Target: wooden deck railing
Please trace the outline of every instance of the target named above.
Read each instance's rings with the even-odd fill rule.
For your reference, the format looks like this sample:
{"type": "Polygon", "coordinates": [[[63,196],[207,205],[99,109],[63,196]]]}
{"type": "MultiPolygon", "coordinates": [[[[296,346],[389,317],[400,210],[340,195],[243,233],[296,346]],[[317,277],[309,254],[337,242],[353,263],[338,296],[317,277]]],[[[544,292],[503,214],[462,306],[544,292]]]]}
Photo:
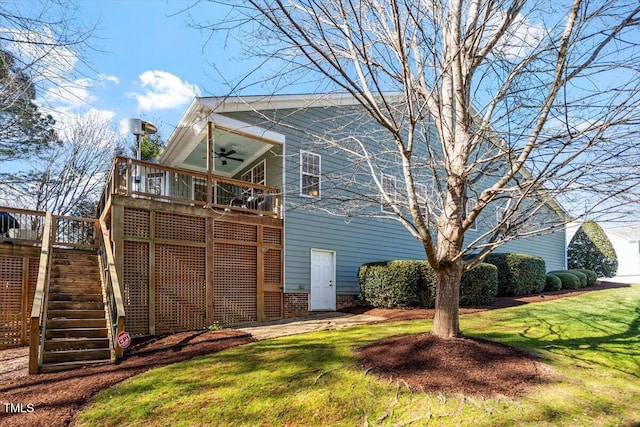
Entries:
{"type": "Polygon", "coordinates": [[[273,217],[279,217],[280,205],[280,190],[276,188],[204,173],[175,168],[121,157],[116,157],[112,168],[108,176],[104,191],[98,205],[98,214],[104,212],[112,194],[116,194],[173,203],[205,207],[273,217]]]}
{"type": "Polygon", "coordinates": [[[29,373],[34,374],[38,373],[41,362],[40,358],[41,338],[45,336],[45,331],[41,329],[41,320],[46,314],[44,311],[50,272],[52,239],[51,239],[53,219],[51,213],[46,213],[42,237],[41,254],[40,259],[36,289],[31,313],[30,336],[29,367],[29,373]]]}
{"type": "Polygon", "coordinates": [[[53,215],[52,228],[53,245],[67,247],[77,249],[96,249],[100,246],[96,243],[97,227],[97,223],[95,219],[81,218],[77,217],[53,215]]]}
{"type": "Polygon", "coordinates": [[[112,354],[115,359],[120,359],[123,355],[123,349],[118,345],[117,340],[118,334],[125,330],[125,310],[119,280],[117,275],[114,257],[110,239],[109,231],[104,221],[98,219],[99,227],[97,238],[100,248],[100,256],[102,271],[102,284],[107,306],[107,313],[110,337],[110,341],[112,344],[112,354]]]}
{"type": "Polygon", "coordinates": [[[45,217],[45,212],[6,207],[0,207],[0,240],[5,241],[15,241],[40,243],[43,233],[45,217]]]}

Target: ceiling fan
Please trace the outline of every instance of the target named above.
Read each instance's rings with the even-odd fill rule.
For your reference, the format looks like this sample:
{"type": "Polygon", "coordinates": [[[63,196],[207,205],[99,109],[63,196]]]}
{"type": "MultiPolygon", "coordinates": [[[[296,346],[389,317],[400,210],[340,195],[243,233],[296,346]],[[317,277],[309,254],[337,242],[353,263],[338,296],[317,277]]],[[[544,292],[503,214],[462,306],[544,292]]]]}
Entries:
{"type": "Polygon", "coordinates": [[[232,149],[226,152],[226,148],[220,148],[219,152],[215,152],[216,157],[220,159],[221,159],[222,165],[227,165],[227,160],[232,160],[242,162],[244,161],[244,159],[236,157],[230,157],[234,154],[236,154],[236,151],[232,149]]]}

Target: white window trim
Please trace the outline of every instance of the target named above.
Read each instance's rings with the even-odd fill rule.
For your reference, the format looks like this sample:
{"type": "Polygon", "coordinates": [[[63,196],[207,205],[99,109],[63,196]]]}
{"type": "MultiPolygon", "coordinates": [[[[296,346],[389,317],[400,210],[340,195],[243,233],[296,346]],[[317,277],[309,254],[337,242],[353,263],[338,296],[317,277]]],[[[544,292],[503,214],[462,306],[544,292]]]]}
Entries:
{"type": "Polygon", "coordinates": [[[427,213],[426,203],[428,198],[427,193],[427,185],[420,183],[414,183],[414,190],[416,194],[416,198],[423,217],[426,217],[427,213]],[[417,194],[421,191],[417,191],[420,187],[422,194],[417,194]]]}
{"type": "MultiPolygon", "coordinates": [[[[475,198],[468,198],[466,202],[465,209],[465,217],[467,217],[468,213],[474,209],[476,204],[477,203],[475,198]]],[[[470,231],[477,231],[477,217],[473,222],[468,229],[470,231]]]]}
{"type": "MultiPolygon", "coordinates": [[[[505,217],[507,212],[507,208],[505,207],[498,207],[496,211],[496,225],[498,225],[503,221],[505,217]]],[[[508,227],[509,225],[509,221],[506,221],[504,225],[504,226],[508,227]]]]}
{"type": "MultiPolygon", "coordinates": [[[[389,195],[391,200],[393,204],[397,204],[397,181],[396,176],[382,173],[381,175],[381,179],[380,183],[384,192],[384,184],[385,178],[392,180],[394,191],[393,195],[389,195]]],[[[386,207],[385,204],[387,203],[384,194],[380,194],[381,200],[381,212],[388,213],[394,213],[394,209],[390,206],[386,207]]]]}
{"type": "Polygon", "coordinates": [[[300,155],[299,159],[300,163],[299,184],[299,196],[303,197],[315,199],[321,199],[322,191],[322,156],[319,154],[304,150],[300,150],[300,155]],[[315,175],[303,172],[303,157],[305,154],[317,157],[318,161],[318,195],[316,196],[308,194],[303,192],[303,175],[312,176],[317,176],[315,175]]]}

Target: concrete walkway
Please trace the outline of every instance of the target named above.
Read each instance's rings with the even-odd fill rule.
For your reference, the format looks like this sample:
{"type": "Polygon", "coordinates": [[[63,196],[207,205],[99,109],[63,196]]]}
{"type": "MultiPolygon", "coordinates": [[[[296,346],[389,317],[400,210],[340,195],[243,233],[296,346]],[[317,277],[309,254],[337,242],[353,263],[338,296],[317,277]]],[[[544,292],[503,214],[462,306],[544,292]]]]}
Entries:
{"type": "Polygon", "coordinates": [[[308,316],[284,319],[273,321],[247,324],[232,328],[249,333],[258,340],[260,340],[324,330],[338,329],[350,326],[371,323],[386,320],[382,317],[360,314],[353,314],[337,312],[328,312],[324,313],[312,314],[308,316]]]}

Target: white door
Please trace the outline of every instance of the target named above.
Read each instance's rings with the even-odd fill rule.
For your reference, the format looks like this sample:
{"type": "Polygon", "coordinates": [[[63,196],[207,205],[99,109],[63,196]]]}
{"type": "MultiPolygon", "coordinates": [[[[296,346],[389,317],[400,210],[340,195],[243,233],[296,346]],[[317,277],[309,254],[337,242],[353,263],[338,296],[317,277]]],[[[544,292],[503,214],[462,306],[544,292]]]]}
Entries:
{"type": "Polygon", "coordinates": [[[309,301],[309,310],[336,310],[336,304],[335,269],[335,252],[331,251],[311,249],[311,285],[309,301]]]}

